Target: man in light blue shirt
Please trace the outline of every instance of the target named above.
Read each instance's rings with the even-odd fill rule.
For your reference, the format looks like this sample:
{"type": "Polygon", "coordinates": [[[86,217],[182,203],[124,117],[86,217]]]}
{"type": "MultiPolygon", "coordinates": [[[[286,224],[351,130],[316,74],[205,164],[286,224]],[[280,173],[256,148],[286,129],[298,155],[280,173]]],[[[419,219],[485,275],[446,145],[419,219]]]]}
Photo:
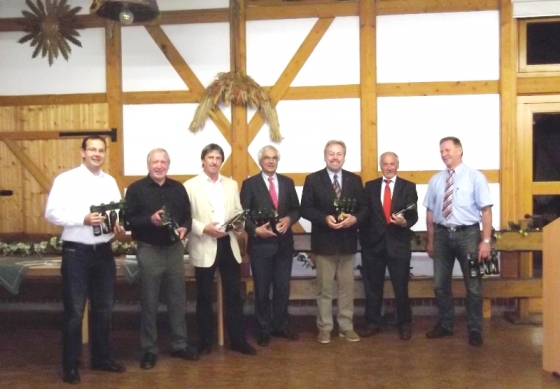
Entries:
{"type": "Polygon", "coordinates": [[[482,260],[490,255],[490,240],[492,225],[492,203],[487,180],[482,173],[467,166],[462,161],[463,150],[460,140],[454,137],[445,137],[440,142],[440,151],[441,157],[447,168],[433,176],[429,183],[424,205],[427,209],[427,224],[428,240],[426,251],[434,261],[434,271],[435,293],[439,309],[437,326],[425,335],[430,339],[451,336],[453,332],[454,305],[451,290],[452,273],[455,259],[459,261],[467,288],[466,305],[470,345],[479,346],[483,345],[482,332],[482,297],[480,276],[473,278],[469,276],[467,255],[482,260]],[[482,223],[482,239],[480,231],[480,223],[482,223]]]}

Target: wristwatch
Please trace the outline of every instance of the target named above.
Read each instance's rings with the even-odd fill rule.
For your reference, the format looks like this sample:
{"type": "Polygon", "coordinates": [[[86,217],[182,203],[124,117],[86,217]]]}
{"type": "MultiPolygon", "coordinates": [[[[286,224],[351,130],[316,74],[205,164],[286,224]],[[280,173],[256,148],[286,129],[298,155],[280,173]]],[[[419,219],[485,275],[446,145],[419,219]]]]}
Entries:
{"type": "Polygon", "coordinates": [[[490,244],[491,242],[491,240],[489,239],[483,239],[482,242],[486,244],[490,244]]]}

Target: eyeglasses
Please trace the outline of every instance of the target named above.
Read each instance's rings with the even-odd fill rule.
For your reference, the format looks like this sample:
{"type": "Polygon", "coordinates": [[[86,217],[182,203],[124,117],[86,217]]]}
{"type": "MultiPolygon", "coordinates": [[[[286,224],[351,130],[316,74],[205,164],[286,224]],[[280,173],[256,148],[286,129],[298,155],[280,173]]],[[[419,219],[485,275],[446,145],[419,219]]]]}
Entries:
{"type": "Polygon", "coordinates": [[[85,150],[93,153],[97,153],[102,155],[106,153],[106,150],[104,149],[88,148],[85,149],[85,150]]]}

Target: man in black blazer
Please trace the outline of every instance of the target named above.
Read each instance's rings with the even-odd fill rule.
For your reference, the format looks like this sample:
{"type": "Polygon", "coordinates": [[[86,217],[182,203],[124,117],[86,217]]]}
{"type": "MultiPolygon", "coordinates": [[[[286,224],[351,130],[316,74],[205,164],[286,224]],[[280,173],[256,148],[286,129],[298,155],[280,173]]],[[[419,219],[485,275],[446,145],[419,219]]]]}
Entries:
{"type": "Polygon", "coordinates": [[[242,185],[241,194],[241,201],[243,209],[250,210],[252,216],[245,222],[245,228],[248,234],[248,249],[255,288],[255,314],[258,326],[260,330],[256,342],[263,347],[269,344],[271,335],[297,341],[298,335],[290,331],[288,327],[288,306],[290,290],[290,280],[293,260],[294,244],[291,226],[299,220],[299,201],[295,188],[293,180],[286,176],[276,173],[280,154],[274,146],[264,146],[258,153],[258,159],[262,170],[261,174],[256,175],[245,180],[242,185]],[[259,211],[273,215],[277,215],[277,222],[272,225],[270,221],[261,220],[264,224],[253,218],[259,218],[259,211]],[[271,284],[273,289],[272,304],[271,310],[270,292],[271,284]]]}
{"type": "Polygon", "coordinates": [[[384,177],[367,182],[365,186],[363,199],[367,214],[366,221],[360,226],[360,237],[363,279],[366,298],[365,316],[366,322],[366,329],[360,334],[364,337],[371,336],[381,331],[381,312],[383,300],[383,292],[386,268],[388,268],[396,300],[396,325],[401,339],[409,340],[411,336],[411,312],[408,294],[408,286],[411,255],[411,228],[418,220],[416,205],[418,198],[415,184],[411,182],[396,176],[399,165],[398,156],[392,152],[386,152],[380,156],[380,167],[384,177]],[[414,207],[401,214],[396,213],[414,203],[414,207]]]}
{"type": "Polygon", "coordinates": [[[358,226],[364,217],[364,212],[360,208],[360,197],[363,191],[362,180],[357,174],[341,169],[345,161],[346,145],[342,141],[330,140],[323,151],[326,168],[311,174],[306,177],[302,195],[301,208],[301,216],[312,223],[311,248],[314,254],[317,272],[317,302],[318,310],[317,325],[319,330],[318,341],[325,344],[330,342],[333,325],[332,308],[332,292],[335,276],[338,284],[338,315],[339,335],[353,342],[361,340],[353,329],[354,271],[358,242],[358,226]],[[348,205],[344,209],[339,205],[344,202],[348,205]]]}

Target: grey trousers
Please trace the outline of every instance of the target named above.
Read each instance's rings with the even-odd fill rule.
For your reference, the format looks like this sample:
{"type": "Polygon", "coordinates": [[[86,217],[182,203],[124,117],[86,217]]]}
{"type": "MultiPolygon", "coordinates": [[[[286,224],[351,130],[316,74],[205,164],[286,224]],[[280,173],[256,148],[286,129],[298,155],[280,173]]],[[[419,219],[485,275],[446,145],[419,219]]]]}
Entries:
{"type": "Polygon", "coordinates": [[[338,311],[337,320],[340,331],[344,331],[353,330],[354,292],[354,277],[355,255],[332,255],[326,256],[320,255],[316,255],[317,282],[317,304],[318,308],[317,325],[319,330],[331,331],[333,327],[332,301],[333,295],[333,286],[336,275],[338,290],[338,311]]]}
{"type": "Polygon", "coordinates": [[[158,349],[156,345],[157,337],[156,319],[159,303],[159,294],[162,280],[165,276],[167,310],[171,331],[171,346],[173,350],[185,348],[187,344],[187,333],[185,317],[186,300],[184,272],[184,247],[181,242],[170,246],[160,247],[138,242],[137,257],[140,272],[141,290],[141,329],[140,336],[142,351],[147,352],[157,353],[158,349]]]}

